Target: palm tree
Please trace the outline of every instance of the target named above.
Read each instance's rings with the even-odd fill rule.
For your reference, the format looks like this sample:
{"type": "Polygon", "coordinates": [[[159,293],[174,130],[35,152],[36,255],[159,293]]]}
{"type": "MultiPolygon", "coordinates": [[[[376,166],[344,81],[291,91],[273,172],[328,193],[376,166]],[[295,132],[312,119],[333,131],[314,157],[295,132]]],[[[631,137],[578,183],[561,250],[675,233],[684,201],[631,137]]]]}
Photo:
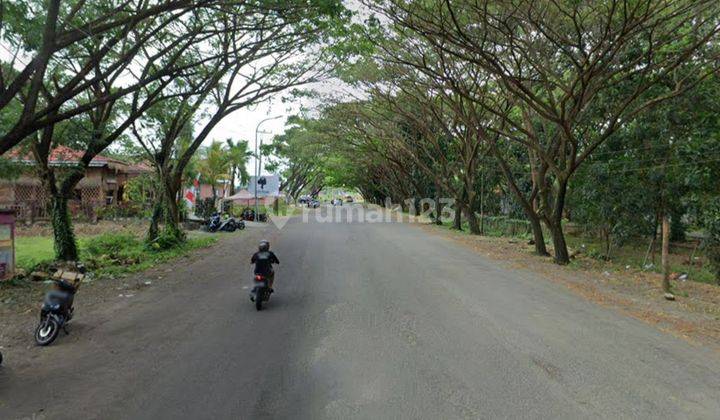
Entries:
{"type": "Polygon", "coordinates": [[[214,141],[202,150],[202,154],[198,169],[204,182],[211,184],[214,202],[217,198],[217,192],[216,187],[219,182],[226,179],[230,165],[229,155],[227,150],[221,142],[214,141]]]}
{"type": "Polygon", "coordinates": [[[244,140],[239,140],[235,143],[231,138],[226,140],[230,174],[230,193],[231,195],[235,194],[235,181],[239,176],[240,184],[248,184],[250,176],[246,166],[249,158],[254,154],[250,151],[248,141],[244,140]]]}

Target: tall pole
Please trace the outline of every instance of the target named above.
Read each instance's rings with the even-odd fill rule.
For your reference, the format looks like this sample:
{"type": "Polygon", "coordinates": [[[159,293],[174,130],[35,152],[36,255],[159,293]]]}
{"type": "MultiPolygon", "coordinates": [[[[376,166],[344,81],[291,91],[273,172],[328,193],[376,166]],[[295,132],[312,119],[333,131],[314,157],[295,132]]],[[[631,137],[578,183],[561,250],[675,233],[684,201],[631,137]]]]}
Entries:
{"type": "Polygon", "coordinates": [[[259,216],[258,207],[258,194],[257,192],[259,173],[261,169],[260,167],[261,161],[260,162],[259,147],[258,136],[260,127],[264,122],[280,118],[283,116],[275,116],[273,117],[269,117],[262,120],[257,124],[255,132],[255,184],[254,189],[255,211],[255,220],[257,221],[259,216]]]}

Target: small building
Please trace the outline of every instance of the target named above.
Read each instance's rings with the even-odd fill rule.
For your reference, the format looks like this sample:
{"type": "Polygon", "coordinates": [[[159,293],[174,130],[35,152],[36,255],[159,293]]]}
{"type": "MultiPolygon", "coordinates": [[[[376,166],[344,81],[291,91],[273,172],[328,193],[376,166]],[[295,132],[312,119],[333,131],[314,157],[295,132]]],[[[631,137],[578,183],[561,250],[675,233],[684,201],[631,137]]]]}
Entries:
{"type": "MultiPolygon", "coordinates": [[[[235,205],[244,207],[249,206],[255,206],[255,199],[254,195],[246,189],[241,189],[235,194],[225,198],[226,201],[231,201],[235,205]]],[[[258,196],[258,205],[271,206],[279,196],[275,195],[267,195],[263,196],[258,196]]]]}
{"type": "MultiPolygon", "coordinates": [[[[118,204],[123,198],[123,189],[128,180],[152,170],[147,164],[135,165],[110,157],[98,155],[91,161],[84,178],[75,186],[74,197],[69,204],[72,215],[82,214],[90,219],[94,219],[96,210],[101,207],[118,204]]],[[[0,209],[14,210],[20,220],[30,221],[49,217],[49,197],[38,176],[33,170],[23,172],[18,178],[10,180],[0,180],[0,209]]],[[[58,145],[50,154],[49,165],[56,167],[75,165],[79,162],[85,152],[58,145]]],[[[10,160],[32,167],[36,162],[30,153],[23,155],[17,149],[8,154],[10,160]]]]}

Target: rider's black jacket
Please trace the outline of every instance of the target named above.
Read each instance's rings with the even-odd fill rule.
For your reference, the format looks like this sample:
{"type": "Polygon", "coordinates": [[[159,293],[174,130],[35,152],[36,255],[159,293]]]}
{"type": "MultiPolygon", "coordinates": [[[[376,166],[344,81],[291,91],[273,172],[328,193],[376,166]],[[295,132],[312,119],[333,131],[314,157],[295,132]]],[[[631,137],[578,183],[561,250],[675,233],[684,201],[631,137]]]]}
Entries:
{"type": "Polygon", "coordinates": [[[278,259],[275,254],[271,251],[259,251],[254,254],[251,259],[251,263],[255,263],[255,274],[266,275],[270,275],[273,271],[272,264],[278,264],[280,263],[278,259]]]}

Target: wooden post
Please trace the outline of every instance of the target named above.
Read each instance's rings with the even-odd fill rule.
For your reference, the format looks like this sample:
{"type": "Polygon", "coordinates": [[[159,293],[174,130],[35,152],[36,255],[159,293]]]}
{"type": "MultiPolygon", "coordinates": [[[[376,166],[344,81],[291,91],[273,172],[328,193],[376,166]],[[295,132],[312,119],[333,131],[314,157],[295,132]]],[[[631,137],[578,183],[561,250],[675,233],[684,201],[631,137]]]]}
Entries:
{"type": "Polygon", "coordinates": [[[669,219],[667,212],[664,212],[662,218],[662,263],[663,275],[662,288],[665,293],[670,293],[670,275],[669,252],[670,226],[669,219]]]}
{"type": "Polygon", "coordinates": [[[483,235],[485,234],[484,229],[484,217],[485,219],[484,208],[484,168],[482,173],[481,171],[480,199],[480,234],[483,235]]]}

